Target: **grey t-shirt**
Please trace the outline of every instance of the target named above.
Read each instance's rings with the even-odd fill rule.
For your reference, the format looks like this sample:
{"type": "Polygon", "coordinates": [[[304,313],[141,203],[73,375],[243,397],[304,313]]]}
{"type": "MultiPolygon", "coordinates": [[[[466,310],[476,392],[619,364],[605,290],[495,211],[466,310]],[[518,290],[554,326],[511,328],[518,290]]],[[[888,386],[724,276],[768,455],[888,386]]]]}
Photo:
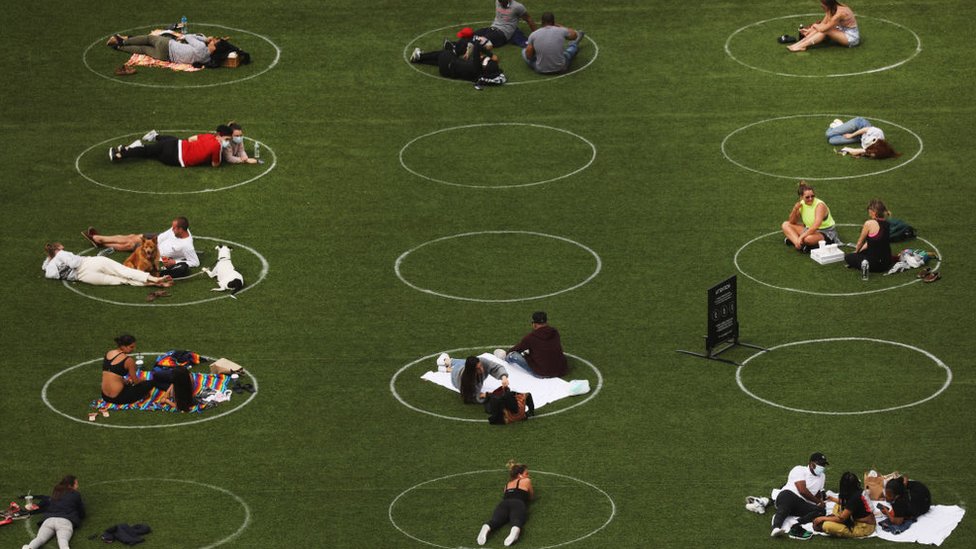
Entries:
{"type": "MultiPolygon", "coordinates": [[[[454,387],[460,390],[461,386],[461,377],[465,367],[465,360],[461,359],[451,359],[452,370],[451,375],[451,380],[454,387]]],[[[486,361],[482,361],[483,368],[486,374],[499,379],[503,376],[508,376],[508,371],[502,366],[486,361]]],[[[483,386],[484,376],[478,376],[476,383],[476,392],[481,394],[483,386]]],[[[483,402],[484,399],[476,395],[478,402],[483,402]]]]}
{"type": "Polygon", "coordinates": [[[563,55],[564,47],[564,40],[568,38],[569,32],[567,28],[548,25],[537,29],[528,38],[527,44],[533,45],[537,71],[543,73],[552,73],[559,72],[565,69],[566,61],[563,55]]]}
{"type": "Polygon", "coordinates": [[[185,44],[177,40],[172,40],[168,43],[170,62],[190,64],[195,62],[206,63],[210,61],[210,54],[207,48],[206,37],[201,34],[189,34],[184,36],[185,44]]]}
{"type": "Polygon", "coordinates": [[[502,7],[500,3],[496,0],[496,13],[495,18],[491,26],[503,32],[507,40],[510,39],[518,27],[518,21],[526,12],[525,6],[519,2],[513,0],[507,8],[502,7]]]}

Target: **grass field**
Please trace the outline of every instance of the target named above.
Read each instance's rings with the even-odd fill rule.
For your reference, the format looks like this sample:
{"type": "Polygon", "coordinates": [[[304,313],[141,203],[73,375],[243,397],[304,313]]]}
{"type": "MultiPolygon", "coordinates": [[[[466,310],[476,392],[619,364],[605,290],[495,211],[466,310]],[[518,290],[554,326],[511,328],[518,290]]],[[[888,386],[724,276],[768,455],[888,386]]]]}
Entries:
{"type": "MultiPolygon", "coordinates": [[[[74,544],[116,522],[147,522],[154,528],[146,547],[470,547],[500,495],[508,458],[528,462],[539,494],[519,546],[529,547],[716,547],[770,547],[769,520],[743,510],[743,497],[768,493],[814,450],[828,454],[831,489],[845,470],[900,470],[929,484],[936,503],[966,506],[976,493],[972,337],[975,300],[966,280],[975,272],[964,221],[972,208],[973,49],[964,42],[975,4],[959,0],[854,2],[865,42],[857,49],[826,48],[792,56],[774,41],[819,10],[815,0],[738,2],[526,2],[534,18],[551,9],[559,21],[587,32],[575,73],[553,80],[532,75],[511,45],[498,52],[511,84],[479,91],[405,62],[412,47],[435,48],[463,24],[490,20],[490,1],[244,2],[229,5],[40,2],[7,6],[0,86],[0,199],[4,210],[0,406],[0,497],[47,492],[65,472],[77,475],[91,512],[74,544]],[[583,405],[564,400],[540,411],[566,411],[503,428],[418,413],[392,396],[439,415],[478,419],[451,394],[418,378],[443,349],[478,352],[518,341],[538,308],[560,329],[574,372],[601,391],[583,405]],[[216,242],[235,242],[235,262],[251,286],[235,300],[219,296],[203,275],[178,283],[169,298],[146,305],[144,289],[66,285],[42,277],[43,244],[60,239],[70,251],[93,253],[78,232],[91,224],[105,233],[163,230],[175,215],[187,215],[205,266],[214,263],[216,242]],[[71,420],[44,404],[81,421],[98,390],[98,360],[121,331],[134,333],[143,352],[183,348],[240,362],[260,383],[255,397],[197,416],[118,412],[93,424],[71,420]],[[880,197],[923,238],[903,245],[940,251],[943,281],[921,285],[908,273],[867,280],[836,265],[822,267],[786,248],[775,233],[794,202],[797,177],[810,178],[849,241],[856,238],[868,199],[880,197]],[[177,20],[185,13],[193,30],[226,34],[255,57],[249,67],[187,74],[145,68],[123,80],[111,73],[126,57],[102,45],[108,36],[177,20]],[[232,119],[261,145],[265,165],[176,170],[151,162],[108,163],[105,150],[154,128],[189,135],[232,119]],[[707,287],[737,273],[742,340],[774,349],[760,357],[740,348],[725,355],[748,363],[740,369],[675,353],[702,347],[707,287]],[[832,118],[856,115],[878,122],[902,157],[884,162],[834,156],[822,133],[832,118]]],[[[976,528],[968,515],[941,547],[972,547],[976,528]]],[[[18,547],[30,539],[21,522],[0,528],[0,547],[18,547]]]]}

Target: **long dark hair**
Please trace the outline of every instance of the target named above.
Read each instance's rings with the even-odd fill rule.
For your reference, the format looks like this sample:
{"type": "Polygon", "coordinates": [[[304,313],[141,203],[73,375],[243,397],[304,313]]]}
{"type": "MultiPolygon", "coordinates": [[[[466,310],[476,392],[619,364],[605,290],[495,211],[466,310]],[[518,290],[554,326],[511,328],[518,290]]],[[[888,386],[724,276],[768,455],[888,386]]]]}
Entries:
{"type": "Polygon", "coordinates": [[[890,491],[895,498],[897,498],[905,495],[907,491],[904,477],[897,477],[889,480],[885,485],[885,490],[890,491]]]}
{"type": "MultiPolygon", "coordinates": [[[[846,502],[853,498],[860,496],[862,490],[860,482],[858,478],[854,473],[848,471],[843,473],[840,479],[838,492],[840,501],[846,506],[846,502]]],[[[853,515],[850,515],[844,524],[851,530],[854,525],[853,515]]]]}
{"type": "Polygon", "coordinates": [[[479,377],[477,367],[479,360],[474,356],[470,356],[466,358],[460,381],[460,391],[463,402],[467,404],[474,404],[478,403],[478,385],[479,377]]]}
{"type": "Polygon", "coordinates": [[[136,338],[130,334],[125,333],[120,335],[114,339],[115,343],[120,347],[130,345],[136,342],[136,338]]]}
{"type": "Polygon", "coordinates": [[[74,491],[74,486],[77,479],[74,475],[66,475],[53,489],[51,498],[54,502],[58,500],[67,492],[74,491]]]}
{"type": "Polygon", "coordinates": [[[880,139],[865,148],[865,154],[871,158],[878,159],[895,158],[901,156],[901,154],[895,151],[886,140],[880,139]]]}
{"type": "Polygon", "coordinates": [[[835,14],[838,6],[842,6],[845,5],[835,0],[821,0],[822,5],[826,8],[831,16],[835,14]]]}

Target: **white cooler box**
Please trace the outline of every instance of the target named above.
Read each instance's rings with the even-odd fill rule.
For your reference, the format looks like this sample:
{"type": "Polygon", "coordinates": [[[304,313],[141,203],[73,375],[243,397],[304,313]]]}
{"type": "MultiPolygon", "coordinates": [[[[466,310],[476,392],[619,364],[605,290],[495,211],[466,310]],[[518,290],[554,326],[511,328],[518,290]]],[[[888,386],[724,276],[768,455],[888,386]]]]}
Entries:
{"type": "Polygon", "coordinates": [[[838,244],[825,245],[822,241],[820,247],[812,249],[810,253],[810,257],[819,264],[824,265],[843,261],[845,253],[838,248],[838,244]]]}

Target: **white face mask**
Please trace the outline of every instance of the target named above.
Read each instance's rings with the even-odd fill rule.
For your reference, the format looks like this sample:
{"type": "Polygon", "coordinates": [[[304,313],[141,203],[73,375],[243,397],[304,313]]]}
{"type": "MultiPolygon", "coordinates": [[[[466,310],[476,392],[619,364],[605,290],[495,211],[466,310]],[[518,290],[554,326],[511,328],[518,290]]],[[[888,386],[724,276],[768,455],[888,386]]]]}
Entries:
{"type": "Polygon", "coordinates": [[[816,465],[814,468],[813,473],[817,476],[822,476],[825,470],[825,467],[821,465],[816,465]]]}
{"type": "Polygon", "coordinates": [[[233,142],[234,143],[238,144],[243,142],[243,137],[241,136],[235,136],[231,138],[233,142]]]}

